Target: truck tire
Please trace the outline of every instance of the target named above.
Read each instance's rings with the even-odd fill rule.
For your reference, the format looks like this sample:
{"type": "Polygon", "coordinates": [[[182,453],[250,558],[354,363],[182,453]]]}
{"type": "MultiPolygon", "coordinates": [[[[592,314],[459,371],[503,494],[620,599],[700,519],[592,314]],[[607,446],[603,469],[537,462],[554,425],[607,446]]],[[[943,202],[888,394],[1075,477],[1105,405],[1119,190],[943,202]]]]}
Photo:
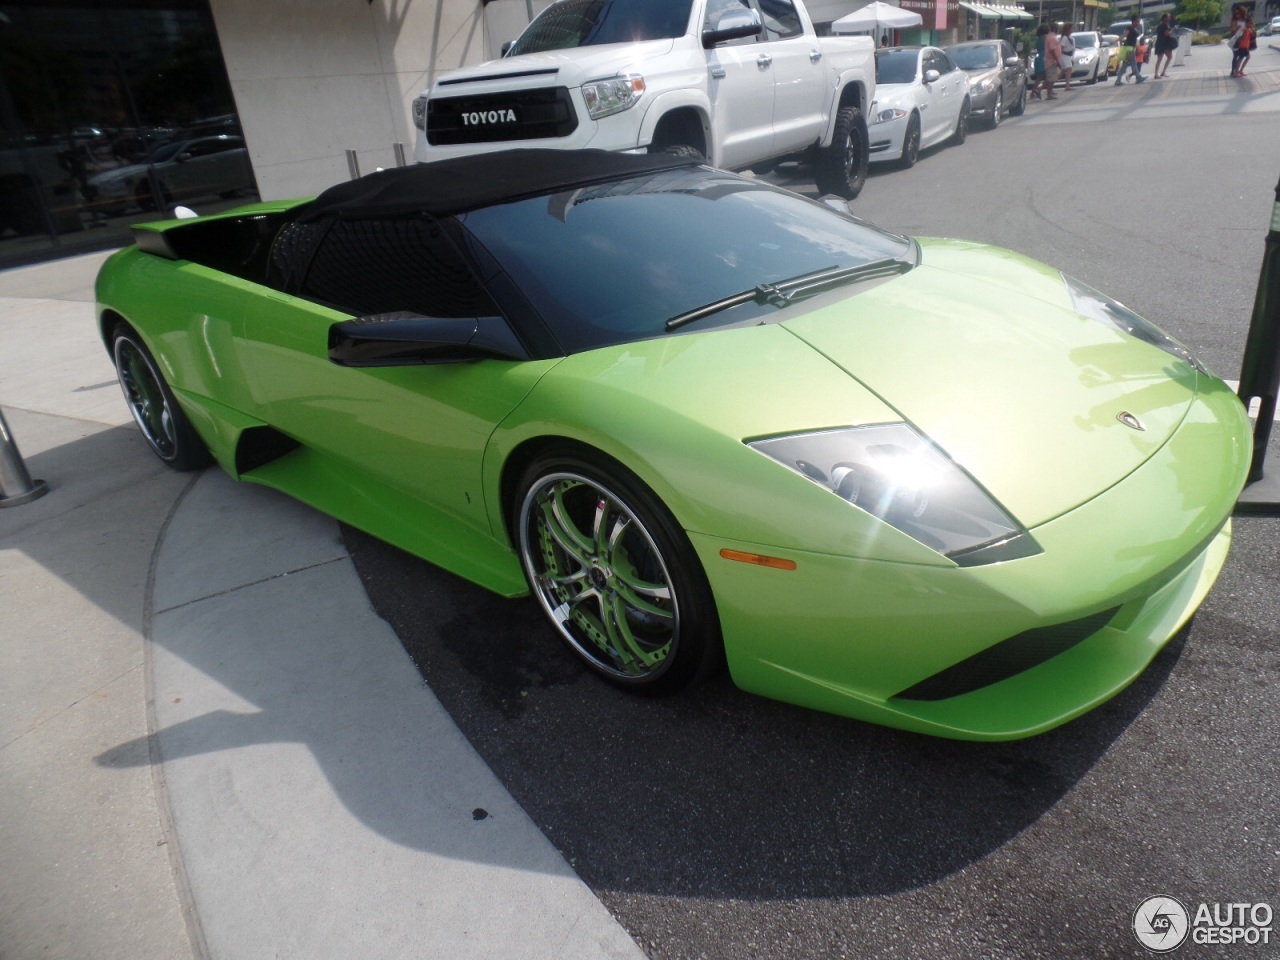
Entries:
{"type": "Polygon", "coordinates": [[[661,149],[660,152],[683,158],[694,160],[700,163],[706,163],[706,158],[700,150],[695,147],[685,144],[667,146],[661,149]]]}
{"type": "Polygon", "coordinates": [[[852,201],[859,195],[866,181],[869,162],[869,139],[865,119],[857,107],[847,106],[838,110],[831,144],[819,151],[815,172],[817,186],[821,194],[835,194],[852,201]]]}

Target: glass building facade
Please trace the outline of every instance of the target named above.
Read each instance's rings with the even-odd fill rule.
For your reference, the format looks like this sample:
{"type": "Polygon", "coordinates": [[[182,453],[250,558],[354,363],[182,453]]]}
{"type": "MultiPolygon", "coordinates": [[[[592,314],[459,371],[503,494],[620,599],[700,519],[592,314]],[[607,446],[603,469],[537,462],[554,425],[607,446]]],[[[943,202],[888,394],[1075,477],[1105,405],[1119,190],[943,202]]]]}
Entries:
{"type": "Polygon", "coordinates": [[[0,0],[0,268],[127,243],[131,223],[165,216],[175,204],[187,204],[203,214],[256,199],[256,186],[207,0],[0,0]]]}

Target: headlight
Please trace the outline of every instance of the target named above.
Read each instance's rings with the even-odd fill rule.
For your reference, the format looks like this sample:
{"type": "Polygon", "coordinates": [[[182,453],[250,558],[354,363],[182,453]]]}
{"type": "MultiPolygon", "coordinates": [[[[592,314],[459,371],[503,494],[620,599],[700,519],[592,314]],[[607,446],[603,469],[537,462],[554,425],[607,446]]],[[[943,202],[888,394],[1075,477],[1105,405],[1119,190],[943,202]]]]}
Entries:
{"type": "Polygon", "coordinates": [[[427,101],[427,96],[423,95],[414,99],[412,106],[412,114],[414,125],[421,130],[425,130],[425,120],[427,101]]]}
{"type": "Polygon", "coordinates": [[[752,441],[748,445],[815,482],[843,500],[881,520],[960,565],[970,566],[1029,556],[1042,551],[1032,538],[965,472],[904,422],[820,431],[752,441]]]}
{"type": "Polygon", "coordinates": [[[632,74],[623,76],[593,81],[583,85],[581,89],[589,116],[594,120],[624,111],[635,105],[646,90],[644,78],[640,75],[632,74]]]}
{"type": "Polygon", "coordinates": [[[875,113],[872,124],[888,122],[903,118],[908,114],[903,110],[895,107],[883,109],[875,113]]]}
{"type": "Polygon", "coordinates": [[[985,95],[993,91],[997,85],[995,78],[986,78],[976,84],[973,90],[975,94],[985,95]]]}
{"type": "Polygon", "coordinates": [[[1138,315],[1125,306],[1074,278],[1062,274],[1076,312],[1158,348],[1186,362],[1202,373],[1209,372],[1185,346],[1156,326],[1138,315]]]}

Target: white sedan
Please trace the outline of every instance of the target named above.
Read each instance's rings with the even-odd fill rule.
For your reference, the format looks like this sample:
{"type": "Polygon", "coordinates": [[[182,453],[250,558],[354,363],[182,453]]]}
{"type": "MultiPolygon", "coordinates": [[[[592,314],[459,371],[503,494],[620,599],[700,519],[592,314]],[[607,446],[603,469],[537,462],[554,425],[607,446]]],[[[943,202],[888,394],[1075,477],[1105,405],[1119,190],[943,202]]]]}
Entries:
{"type": "Polygon", "coordinates": [[[902,167],[914,166],[920,150],[948,140],[959,145],[966,139],[970,104],[967,74],[940,48],[924,46],[885,48],[876,51],[876,102],[869,128],[871,162],[898,161],[902,167]]]}

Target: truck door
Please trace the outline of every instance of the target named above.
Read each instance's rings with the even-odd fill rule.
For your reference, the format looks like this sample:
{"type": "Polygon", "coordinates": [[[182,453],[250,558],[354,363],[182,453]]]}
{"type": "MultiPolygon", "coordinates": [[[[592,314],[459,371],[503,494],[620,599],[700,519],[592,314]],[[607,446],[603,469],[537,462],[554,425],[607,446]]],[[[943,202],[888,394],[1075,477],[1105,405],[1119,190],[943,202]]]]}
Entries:
{"type": "Polygon", "coordinates": [[[832,93],[825,82],[827,69],[816,37],[811,28],[807,33],[800,14],[792,0],[756,0],[766,29],[766,40],[758,46],[770,58],[774,84],[773,124],[774,136],[772,148],[775,155],[800,150],[822,136],[826,109],[832,93]]]}
{"type": "MultiPolygon", "coordinates": [[[[708,91],[715,117],[713,136],[717,142],[712,146],[710,159],[718,165],[730,168],[749,165],[752,161],[771,156],[773,141],[774,75],[771,57],[763,52],[768,45],[753,37],[721,43],[707,52],[708,91]]],[[[703,29],[714,29],[725,12],[735,9],[750,9],[750,4],[741,0],[708,0],[703,29]]]]}

